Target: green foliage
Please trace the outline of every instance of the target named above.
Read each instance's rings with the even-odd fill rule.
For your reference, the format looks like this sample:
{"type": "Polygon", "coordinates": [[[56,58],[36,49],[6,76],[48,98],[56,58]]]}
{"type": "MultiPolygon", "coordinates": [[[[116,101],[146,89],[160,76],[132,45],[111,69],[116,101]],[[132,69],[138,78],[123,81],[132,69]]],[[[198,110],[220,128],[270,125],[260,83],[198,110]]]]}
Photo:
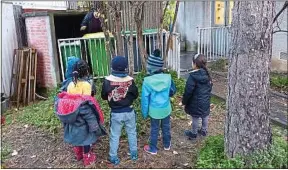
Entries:
{"type": "Polygon", "coordinates": [[[1,149],[1,162],[4,162],[7,158],[8,160],[9,156],[12,152],[12,148],[7,144],[2,142],[1,149]]]}
{"type": "Polygon", "coordinates": [[[14,109],[8,110],[6,114],[5,113],[6,119],[6,124],[10,124],[12,121],[16,121],[21,123],[28,124],[48,130],[50,132],[54,133],[58,132],[58,131],[61,126],[61,124],[57,117],[55,116],[54,111],[54,107],[53,103],[54,97],[58,89],[54,89],[46,93],[49,95],[48,100],[44,101],[40,101],[26,107],[21,108],[18,110],[14,109]]]}
{"type": "Polygon", "coordinates": [[[225,59],[220,59],[216,60],[217,61],[211,63],[211,67],[210,65],[211,70],[216,71],[222,72],[226,72],[228,71],[227,69],[228,61],[225,59]]]}
{"type": "Polygon", "coordinates": [[[287,75],[283,74],[271,73],[270,78],[270,82],[271,86],[287,92],[288,90],[288,79],[287,75]]]}
{"type": "Polygon", "coordinates": [[[208,137],[203,148],[201,150],[196,164],[196,168],[203,168],[207,169],[212,168],[223,168],[227,169],[238,168],[288,168],[288,160],[287,156],[288,152],[288,146],[287,142],[283,140],[283,138],[278,137],[274,137],[273,143],[269,149],[262,151],[256,152],[248,156],[242,157],[240,156],[230,159],[227,158],[224,152],[224,139],[222,135],[217,136],[212,136],[208,137]]]}
{"type": "Polygon", "coordinates": [[[168,4],[169,2],[169,4],[165,13],[163,20],[163,28],[167,30],[169,30],[169,23],[170,25],[173,21],[175,14],[176,1],[174,0],[170,1],[167,1],[168,4]]]}

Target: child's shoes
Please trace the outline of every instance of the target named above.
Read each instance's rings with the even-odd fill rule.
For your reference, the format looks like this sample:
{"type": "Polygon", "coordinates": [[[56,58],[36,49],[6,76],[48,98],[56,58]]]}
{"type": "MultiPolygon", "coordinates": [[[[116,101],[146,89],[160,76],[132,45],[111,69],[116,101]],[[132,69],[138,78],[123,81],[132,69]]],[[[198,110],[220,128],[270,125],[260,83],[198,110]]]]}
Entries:
{"type": "Polygon", "coordinates": [[[120,164],[120,161],[118,157],[117,156],[115,157],[110,157],[109,160],[112,164],[116,165],[120,164]]]}
{"type": "Polygon", "coordinates": [[[208,136],[207,135],[207,130],[203,130],[201,129],[197,131],[199,132],[198,133],[202,135],[204,137],[208,136]]]}
{"type": "Polygon", "coordinates": [[[85,154],[83,154],[83,160],[84,166],[88,166],[93,164],[96,160],[96,155],[90,151],[91,152],[89,152],[85,154]]]}
{"type": "Polygon", "coordinates": [[[83,147],[81,146],[75,146],[77,147],[73,147],[73,150],[75,154],[77,161],[81,161],[79,160],[83,159],[83,147]]]}
{"type": "Polygon", "coordinates": [[[197,138],[197,134],[195,134],[188,130],[187,130],[184,132],[186,136],[187,136],[189,140],[195,140],[197,138]]]}
{"type": "Polygon", "coordinates": [[[152,150],[149,145],[145,145],[144,147],[144,151],[150,154],[155,155],[157,154],[157,150],[152,150]]]}
{"type": "Polygon", "coordinates": [[[169,151],[171,148],[171,141],[168,147],[165,147],[164,145],[164,149],[165,151],[169,151]]]}

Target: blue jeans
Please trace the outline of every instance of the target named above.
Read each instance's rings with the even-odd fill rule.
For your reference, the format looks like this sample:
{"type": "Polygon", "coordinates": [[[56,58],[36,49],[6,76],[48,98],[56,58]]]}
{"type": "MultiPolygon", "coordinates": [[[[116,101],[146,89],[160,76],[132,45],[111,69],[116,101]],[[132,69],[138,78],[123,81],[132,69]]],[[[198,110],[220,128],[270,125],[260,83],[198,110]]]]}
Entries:
{"type": "Polygon", "coordinates": [[[119,144],[119,138],[120,138],[123,125],[125,125],[125,129],[128,136],[128,140],[130,152],[131,154],[137,152],[137,141],[136,122],[136,115],[134,111],[134,110],[130,112],[116,113],[111,112],[110,125],[110,149],[109,154],[110,158],[117,157],[117,155],[119,144]]]}
{"type": "Polygon", "coordinates": [[[170,145],[171,141],[170,124],[170,115],[163,119],[155,119],[151,118],[151,126],[150,143],[150,147],[151,151],[157,151],[157,144],[160,127],[161,125],[163,140],[163,144],[165,148],[168,148],[170,145]]]}

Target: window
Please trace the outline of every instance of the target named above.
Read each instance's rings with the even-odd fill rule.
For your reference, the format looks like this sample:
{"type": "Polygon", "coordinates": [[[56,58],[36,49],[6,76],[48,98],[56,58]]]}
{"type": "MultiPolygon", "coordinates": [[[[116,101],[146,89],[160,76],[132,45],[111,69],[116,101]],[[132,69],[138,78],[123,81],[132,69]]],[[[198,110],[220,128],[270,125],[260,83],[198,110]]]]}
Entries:
{"type": "Polygon", "coordinates": [[[234,5],[234,2],[232,1],[215,1],[214,4],[214,24],[217,25],[221,26],[222,25],[230,25],[232,22],[232,9],[234,5]]]}

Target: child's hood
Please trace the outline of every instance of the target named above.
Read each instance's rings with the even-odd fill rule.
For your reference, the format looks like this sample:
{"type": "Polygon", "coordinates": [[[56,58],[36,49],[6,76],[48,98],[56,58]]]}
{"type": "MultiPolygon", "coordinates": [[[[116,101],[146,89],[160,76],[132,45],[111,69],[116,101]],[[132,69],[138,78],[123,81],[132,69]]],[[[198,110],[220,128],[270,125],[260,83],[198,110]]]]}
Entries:
{"type": "Polygon", "coordinates": [[[78,116],[80,113],[81,107],[84,103],[88,102],[93,104],[95,107],[98,113],[100,120],[101,123],[104,123],[104,115],[98,103],[94,98],[90,96],[78,95],[72,95],[65,92],[62,92],[57,95],[55,102],[55,107],[56,113],[60,120],[64,123],[72,123],[76,121],[78,116]]]}
{"type": "Polygon", "coordinates": [[[64,95],[61,95],[61,92],[56,98],[55,103],[55,107],[56,113],[60,120],[64,123],[71,123],[75,122],[79,113],[79,110],[81,103],[84,101],[72,99],[64,95]]]}
{"type": "Polygon", "coordinates": [[[146,85],[155,91],[159,92],[164,91],[170,88],[171,84],[171,75],[167,74],[160,73],[162,74],[157,74],[150,76],[146,77],[144,80],[146,83],[146,85]]]}
{"type": "Polygon", "coordinates": [[[204,84],[208,83],[210,81],[207,73],[204,69],[201,68],[201,69],[191,71],[190,74],[193,78],[193,79],[197,81],[197,83],[204,84]]]}

